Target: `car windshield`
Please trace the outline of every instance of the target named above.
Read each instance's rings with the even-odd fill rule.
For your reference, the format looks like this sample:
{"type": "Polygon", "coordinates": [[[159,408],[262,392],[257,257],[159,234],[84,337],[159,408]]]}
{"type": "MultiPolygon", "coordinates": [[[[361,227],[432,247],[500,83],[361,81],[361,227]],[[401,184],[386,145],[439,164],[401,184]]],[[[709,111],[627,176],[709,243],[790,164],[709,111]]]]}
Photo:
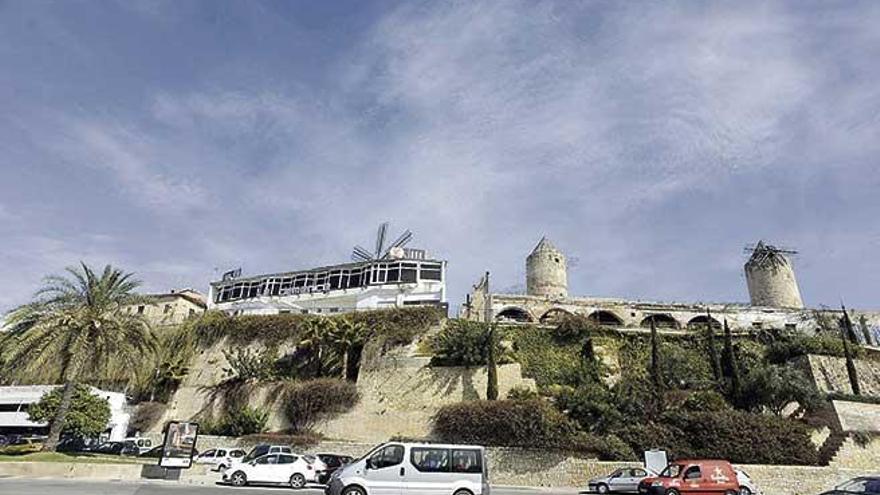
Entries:
{"type": "Polygon", "coordinates": [[[684,465],[674,464],[670,464],[660,473],[659,477],[668,478],[675,478],[679,476],[684,465]]]}
{"type": "Polygon", "coordinates": [[[855,478],[857,479],[850,480],[838,486],[836,490],[850,493],[867,494],[880,494],[880,478],[855,478]]]}

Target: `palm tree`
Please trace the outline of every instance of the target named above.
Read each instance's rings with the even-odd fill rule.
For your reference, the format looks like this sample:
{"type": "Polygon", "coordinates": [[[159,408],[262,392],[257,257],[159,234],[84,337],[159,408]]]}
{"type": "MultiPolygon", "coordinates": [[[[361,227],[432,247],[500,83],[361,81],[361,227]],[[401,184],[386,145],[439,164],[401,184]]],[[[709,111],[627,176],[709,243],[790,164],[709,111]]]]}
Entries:
{"type": "Polygon", "coordinates": [[[349,381],[356,381],[360,354],[365,340],[366,340],[367,328],[364,323],[355,321],[349,317],[344,317],[337,322],[330,332],[329,339],[335,349],[342,357],[342,374],[343,378],[349,381]]]}
{"type": "Polygon", "coordinates": [[[83,262],[77,267],[66,268],[67,276],[54,275],[44,278],[44,285],[36,294],[33,301],[14,309],[8,315],[7,322],[12,334],[4,343],[4,361],[10,364],[8,372],[18,377],[41,376],[64,384],[62,399],[50,427],[44,450],[54,451],[64,427],[66,418],[76,386],[83,378],[106,376],[110,371],[122,369],[129,375],[134,375],[144,354],[154,349],[154,337],[149,324],[142,315],[125,311],[132,305],[146,302],[133,291],[141,284],[131,275],[109,265],[99,275],[83,262]]]}
{"type": "Polygon", "coordinates": [[[327,357],[324,352],[327,345],[330,334],[334,331],[335,325],[333,321],[327,318],[321,317],[310,318],[304,322],[304,328],[298,344],[298,346],[309,351],[313,377],[322,377],[324,374],[327,357]]]}

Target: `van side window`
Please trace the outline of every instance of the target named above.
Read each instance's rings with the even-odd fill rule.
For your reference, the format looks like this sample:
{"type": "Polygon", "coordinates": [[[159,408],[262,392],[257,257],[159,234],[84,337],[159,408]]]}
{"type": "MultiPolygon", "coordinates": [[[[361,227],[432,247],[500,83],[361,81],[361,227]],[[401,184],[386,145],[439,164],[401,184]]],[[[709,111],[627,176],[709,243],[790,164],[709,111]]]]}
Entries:
{"type": "Polygon", "coordinates": [[[480,450],[466,449],[454,449],[452,452],[452,471],[459,473],[482,473],[482,456],[480,450]]]}
{"type": "Polygon", "coordinates": [[[411,450],[411,462],[416,469],[423,472],[449,472],[450,468],[449,457],[450,453],[448,449],[430,448],[421,448],[413,447],[411,450]]]}
{"type": "Polygon", "coordinates": [[[403,462],[404,454],[404,447],[400,445],[390,445],[373,454],[370,458],[370,466],[375,469],[379,469],[397,465],[403,462]]]}
{"type": "Polygon", "coordinates": [[[702,478],[700,468],[699,466],[691,466],[686,470],[684,475],[684,479],[698,479],[702,478]]]}

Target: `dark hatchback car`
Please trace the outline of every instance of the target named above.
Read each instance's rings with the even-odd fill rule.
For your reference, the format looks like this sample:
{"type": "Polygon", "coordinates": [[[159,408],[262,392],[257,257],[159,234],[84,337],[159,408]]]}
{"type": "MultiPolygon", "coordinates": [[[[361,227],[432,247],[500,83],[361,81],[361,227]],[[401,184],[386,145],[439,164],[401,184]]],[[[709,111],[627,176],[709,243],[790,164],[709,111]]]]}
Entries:
{"type": "Polygon", "coordinates": [[[303,457],[315,466],[317,477],[317,482],[321,484],[327,484],[333,472],[353,461],[353,457],[344,455],[320,453],[313,456],[309,455],[303,457]],[[313,457],[317,459],[314,460],[308,460],[313,457]]]}
{"type": "Polygon", "coordinates": [[[822,493],[821,495],[880,495],[880,476],[871,476],[869,477],[860,477],[854,478],[837,486],[833,489],[822,493]]]}

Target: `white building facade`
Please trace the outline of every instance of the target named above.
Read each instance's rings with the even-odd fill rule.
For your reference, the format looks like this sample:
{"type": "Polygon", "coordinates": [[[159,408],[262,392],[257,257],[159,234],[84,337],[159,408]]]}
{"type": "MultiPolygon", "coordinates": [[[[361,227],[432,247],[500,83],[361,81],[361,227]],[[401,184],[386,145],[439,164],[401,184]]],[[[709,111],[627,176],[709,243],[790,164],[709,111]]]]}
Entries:
{"type": "MultiPolygon", "coordinates": [[[[45,433],[48,429],[48,423],[31,421],[28,412],[30,405],[37,403],[45,394],[60,386],[57,385],[32,385],[28,386],[0,386],[0,433],[45,433]]],[[[111,413],[111,417],[107,426],[106,434],[109,441],[122,441],[126,436],[131,414],[127,411],[125,394],[105,391],[90,386],[91,393],[108,401],[111,413]]]]}
{"type": "Polygon", "coordinates": [[[247,277],[228,278],[211,284],[207,308],[223,311],[231,315],[295,313],[310,314],[331,314],[365,310],[425,305],[446,306],[446,261],[426,258],[424,250],[406,250],[396,251],[393,256],[376,260],[356,262],[305,270],[247,277]]]}

